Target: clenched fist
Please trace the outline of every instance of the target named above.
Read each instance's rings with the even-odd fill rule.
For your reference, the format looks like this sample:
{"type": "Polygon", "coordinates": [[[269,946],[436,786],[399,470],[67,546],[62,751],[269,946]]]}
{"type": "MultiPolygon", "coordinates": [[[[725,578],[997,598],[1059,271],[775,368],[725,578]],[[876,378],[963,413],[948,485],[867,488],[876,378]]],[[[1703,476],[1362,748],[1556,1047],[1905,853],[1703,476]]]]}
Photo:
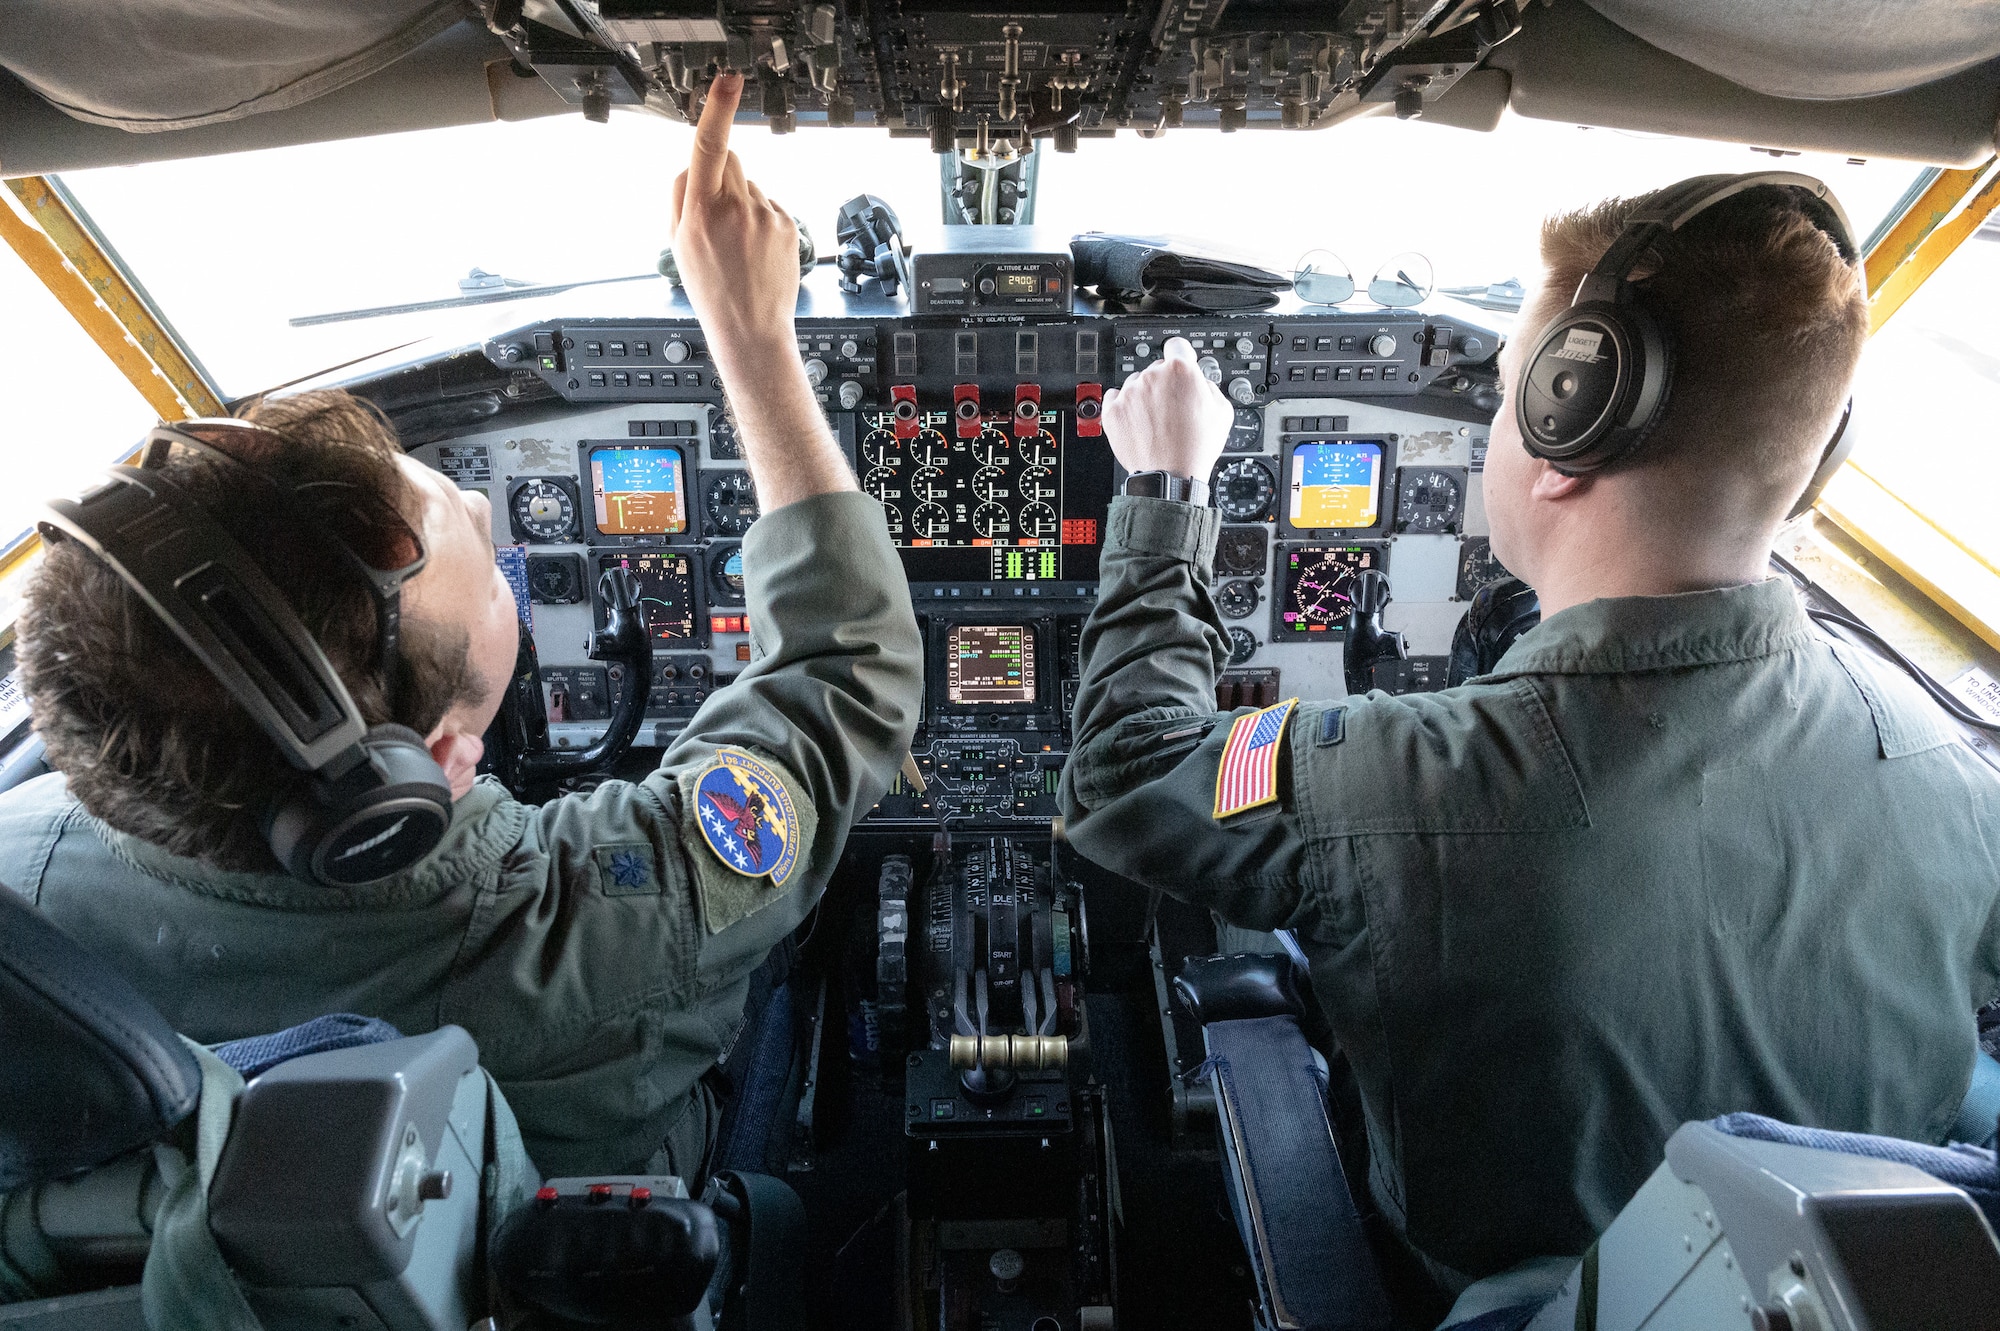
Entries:
{"type": "Polygon", "coordinates": [[[1235,415],[1229,401],[1201,374],[1193,348],[1185,338],[1175,337],[1166,341],[1161,359],[1104,396],[1103,427],[1118,463],[1131,473],[1155,470],[1206,481],[1226,442],[1235,415]]]}

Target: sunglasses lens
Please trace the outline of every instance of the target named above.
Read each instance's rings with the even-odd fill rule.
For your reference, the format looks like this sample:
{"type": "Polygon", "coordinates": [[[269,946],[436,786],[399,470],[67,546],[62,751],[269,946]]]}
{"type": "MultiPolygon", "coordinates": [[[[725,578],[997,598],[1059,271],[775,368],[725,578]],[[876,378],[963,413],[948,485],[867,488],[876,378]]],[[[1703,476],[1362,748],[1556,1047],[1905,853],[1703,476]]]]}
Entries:
{"type": "Polygon", "coordinates": [[[1368,297],[1379,305],[1392,308],[1405,308],[1421,304],[1433,291],[1435,280],[1434,273],[1428,258],[1416,252],[1407,252],[1393,257],[1382,265],[1368,285],[1368,297]]]}
{"type": "Polygon", "coordinates": [[[1313,304],[1334,305],[1351,298],[1355,290],[1354,280],[1345,262],[1328,250],[1315,250],[1303,255],[1295,267],[1294,291],[1302,301],[1313,304]]]}

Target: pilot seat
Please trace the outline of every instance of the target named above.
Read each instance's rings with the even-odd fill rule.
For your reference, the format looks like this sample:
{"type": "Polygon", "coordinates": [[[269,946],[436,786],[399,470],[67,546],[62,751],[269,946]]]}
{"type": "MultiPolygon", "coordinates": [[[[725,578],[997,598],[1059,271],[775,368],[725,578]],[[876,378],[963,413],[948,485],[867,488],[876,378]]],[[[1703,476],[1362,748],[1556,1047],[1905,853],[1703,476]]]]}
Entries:
{"type": "Polygon", "coordinates": [[[479,1066],[475,1042],[455,1025],[407,1038],[383,1022],[341,1014],[265,1037],[205,1048],[178,1036],[151,1003],[9,889],[0,891],[0,1227],[0,1327],[8,1331],[179,1331],[183,1328],[381,1328],[385,1331],[465,1331],[467,1327],[592,1325],[659,1328],[794,1327],[805,1321],[794,1251],[803,1237],[803,1208],[779,1179],[720,1172],[696,1199],[678,1177],[540,1179],[526,1155],[503,1095],[479,1066]]]}
{"type": "MultiPolygon", "coordinates": [[[[1739,1328],[1755,1331],[1971,1331],[2000,1319],[2000,1170],[1990,1145],[1932,1146],[1886,1138],[1795,1127],[1750,1113],[1682,1125],[1667,1142],[1665,1160],[1583,1258],[1541,1258],[1475,1284],[1462,1294],[1439,1331],[1656,1331],[1739,1328]]],[[[1226,1191],[1258,1290],[1258,1331],[1376,1331],[1418,1323],[1393,1302],[1346,1179],[1327,1105],[1327,1062],[1306,1039],[1296,965],[1288,951],[1188,959],[1175,983],[1176,997],[1202,1026],[1206,1057],[1198,1072],[1210,1079],[1215,1095],[1226,1191]]],[[[1984,1054],[1955,1134],[1992,1142],[2000,1069],[1984,1054]]]]}

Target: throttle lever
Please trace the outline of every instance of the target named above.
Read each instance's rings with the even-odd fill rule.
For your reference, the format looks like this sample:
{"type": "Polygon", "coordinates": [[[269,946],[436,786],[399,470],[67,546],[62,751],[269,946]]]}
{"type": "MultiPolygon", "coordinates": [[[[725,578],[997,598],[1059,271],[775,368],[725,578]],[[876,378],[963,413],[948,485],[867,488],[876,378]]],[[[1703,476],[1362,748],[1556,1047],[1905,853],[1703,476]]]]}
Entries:
{"type": "Polygon", "coordinates": [[[1344,673],[1348,694],[1367,693],[1372,686],[1374,668],[1382,662],[1407,659],[1407,649],[1403,633],[1383,628],[1383,614],[1392,599],[1389,578],[1378,569],[1365,569],[1357,573],[1347,618],[1344,648],[1344,673]]]}

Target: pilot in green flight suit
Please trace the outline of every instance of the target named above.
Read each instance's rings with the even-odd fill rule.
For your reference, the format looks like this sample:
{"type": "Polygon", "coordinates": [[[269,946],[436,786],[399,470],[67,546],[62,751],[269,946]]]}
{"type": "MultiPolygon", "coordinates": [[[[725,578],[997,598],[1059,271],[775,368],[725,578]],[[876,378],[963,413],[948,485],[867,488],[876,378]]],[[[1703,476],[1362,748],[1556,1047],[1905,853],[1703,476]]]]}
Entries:
{"type": "MultiPolygon", "coordinates": [[[[1661,1160],[1665,1140],[1682,1122],[1744,1109],[1807,1125],[1941,1141],[1968,1087],[1977,1008],[2000,995],[2000,782],[1907,678],[1814,631],[1790,585],[1766,576],[1772,540],[1828,439],[1867,331],[1855,268],[1794,208],[1744,195],[1662,240],[1646,290],[1681,348],[1665,416],[1635,462],[1573,477],[1525,452],[1510,404],[1495,423],[1483,479],[1495,555],[1538,590],[1545,615],[1483,678],[1445,692],[1270,708],[1271,745],[1252,746],[1257,721],[1214,715],[1214,685],[1230,646],[1214,600],[1215,511],[1159,497],[1118,497],[1109,514],[1100,600],[1084,630],[1073,756],[1061,787],[1068,838],[1088,858],[1250,929],[1292,928],[1309,959],[1311,984],[1360,1090],[1373,1203],[1446,1293],[1530,1258],[1581,1254],[1661,1160]]],[[[1105,405],[1104,430],[1127,471],[1207,477],[1232,416],[1179,342],[1105,405]]],[[[1550,221],[1542,242],[1550,277],[1502,357],[1503,385],[1516,390],[1522,350],[1563,306],[1637,200],[1550,221]]]]}
{"type": "MultiPolygon", "coordinates": [[[[743,541],[755,660],[704,705],[652,775],[528,808],[473,770],[516,652],[513,600],[494,564],[488,503],[404,458],[378,420],[341,394],[273,400],[257,412],[302,467],[345,457],[420,514],[430,562],[405,588],[406,670],[396,716],[421,734],[453,785],[455,819],[437,851],[404,873],[351,891],[312,886],[279,873],[262,843],[258,782],[291,779],[282,762],[173,638],[112,575],[67,544],[55,546],[32,591],[21,644],[37,725],[60,772],[0,798],[0,879],[126,976],[182,1031],[204,1043],[268,1032],[335,1010],[381,1017],[412,1034],[453,1022],[469,1030],[518,1117],[530,1155],[545,1174],[700,1170],[717,1106],[701,1079],[736,1039],[751,970],[807,915],[832,873],[849,829],[884,792],[917,724],[922,647],[880,506],[861,492],[818,409],[795,348],[795,223],[746,181],[726,138],[741,79],[716,80],[688,170],[677,183],[674,248],[724,382],[758,387],[733,405],[764,513],[743,541]]],[[[326,582],[342,576],[294,545],[252,551],[289,592],[374,724],[388,718],[379,681],[363,679],[354,642],[324,630],[329,598],[361,592],[326,582]]],[[[247,540],[254,523],[229,521],[234,496],[210,484],[203,506],[247,540]]]]}

